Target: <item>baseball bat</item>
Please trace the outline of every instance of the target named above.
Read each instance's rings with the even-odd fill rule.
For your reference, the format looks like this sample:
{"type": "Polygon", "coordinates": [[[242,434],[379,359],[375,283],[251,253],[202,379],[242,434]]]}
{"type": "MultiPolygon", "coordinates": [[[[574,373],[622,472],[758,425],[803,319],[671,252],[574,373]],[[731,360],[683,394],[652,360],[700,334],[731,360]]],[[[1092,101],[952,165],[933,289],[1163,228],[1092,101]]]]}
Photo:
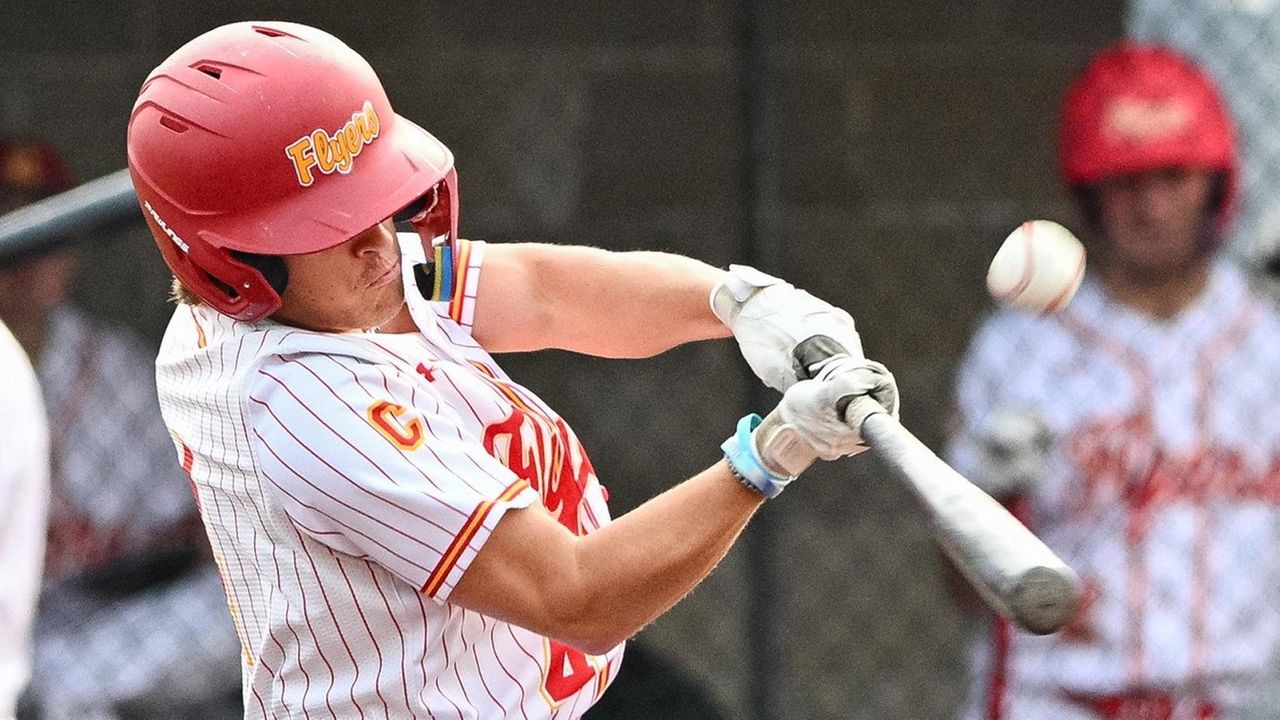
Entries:
{"type": "MultiPolygon", "coordinates": [[[[944,462],[888,413],[876,412],[867,416],[860,430],[864,440],[885,466],[911,489],[928,516],[940,546],[973,587],[993,610],[1029,632],[1042,635],[1057,631],[1072,617],[1083,589],[1075,572],[999,503],[944,462]]],[[[801,342],[794,351],[798,367],[808,376],[812,366],[844,350],[822,336],[801,342]]],[[[866,396],[851,399],[851,403],[876,403],[866,396]]]]}

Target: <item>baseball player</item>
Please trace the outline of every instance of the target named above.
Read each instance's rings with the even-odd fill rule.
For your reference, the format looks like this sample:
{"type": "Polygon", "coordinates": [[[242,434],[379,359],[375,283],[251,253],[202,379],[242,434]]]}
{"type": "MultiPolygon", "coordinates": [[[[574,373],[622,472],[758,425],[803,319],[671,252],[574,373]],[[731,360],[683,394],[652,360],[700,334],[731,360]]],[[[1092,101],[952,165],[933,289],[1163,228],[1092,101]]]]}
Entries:
{"type": "Polygon", "coordinates": [[[1077,615],[1063,631],[1047,638],[1015,634],[1001,621],[974,648],[974,682],[966,717],[1025,720],[1204,720],[1241,717],[1276,680],[1280,614],[1274,599],[1280,576],[1274,550],[1280,537],[1280,394],[1273,375],[1280,364],[1280,316],[1252,290],[1240,271],[1215,255],[1230,213],[1237,177],[1232,124],[1210,80],[1187,60],[1161,47],[1124,42],[1097,55],[1066,94],[1060,130],[1060,168],[1097,240],[1091,248],[1091,270],[1071,306],[1055,317],[996,311],[977,332],[958,376],[959,429],[949,450],[956,467],[1003,491],[1033,529],[1081,574],[1087,591],[1077,615]]]}
{"type": "Polygon", "coordinates": [[[815,458],[833,459],[860,451],[860,417],[840,418],[839,400],[869,393],[885,412],[896,413],[896,389],[886,369],[864,359],[850,316],[776,278],[740,266],[727,273],[678,256],[527,244],[494,245],[457,239],[458,193],[452,155],[442,143],[393,111],[373,70],[359,55],[325,32],[290,23],[239,23],[212,30],[179,49],[148,76],[129,121],[127,154],[136,192],[181,298],[159,352],[157,374],[162,412],[197,496],[243,648],[244,695],[247,717],[577,718],[588,709],[618,673],[625,640],[680,599],[709,573],[765,498],[775,496],[815,458]],[[686,341],[727,336],[732,330],[756,373],[786,394],[772,414],[745,417],[722,447],[725,459],[612,522],[589,457],[565,419],[501,369],[490,353],[554,347],[608,357],[645,357],[686,341]],[[797,369],[791,353],[799,340],[821,335],[840,353],[812,368],[797,369]],[[413,230],[396,235],[396,219],[413,230]]]}
{"type": "Polygon", "coordinates": [[[39,588],[45,543],[44,531],[49,488],[48,430],[39,387],[27,356],[5,325],[0,322],[0,376],[6,379],[0,386],[0,546],[0,576],[6,579],[0,587],[0,720],[13,720],[18,698],[30,673],[29,642],[39,588]]]}

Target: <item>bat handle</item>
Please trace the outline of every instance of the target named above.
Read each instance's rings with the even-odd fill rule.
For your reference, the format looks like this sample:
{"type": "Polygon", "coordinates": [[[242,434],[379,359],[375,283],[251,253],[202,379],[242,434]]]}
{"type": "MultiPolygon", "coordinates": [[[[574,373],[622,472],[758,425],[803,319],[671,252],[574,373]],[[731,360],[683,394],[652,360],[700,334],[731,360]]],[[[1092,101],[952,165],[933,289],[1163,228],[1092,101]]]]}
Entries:
{"type": "MultiPolygon", "coordinates": [[[[793,356],[797,375],[804,379],[811,379],[816,376],[817,366],[833,357],[848,354],[848,350],[829,336],[816,335],[797,344],[793,351],[793,356]]],[[[877,414],[887,415],[882,406],[872,398],[866,395],[856,396],[851,395],[838,400],[836,408],[841,418],[847,419],[855,405],[863,410],[857,414],[863,417],[864,428],[857,428],[863,432],[867,420],[877,414]]]]}
{"type": "Polygon", "coordinates": [[[892,421],[892,418],[881,404],[868,395],[859,395],[855,396],[847,396],[837,401],[837,411],[846,422],[852,425],[853,421],[850,415],[862,418],[860,427],[855,428],[862,435],[864,442],[872,442],[868,434],[875,435],[877,427],[885,427],[879,423],[886,419],[892,421]],[[877,416],[884,416],[881,420],[872,421],[877,416]],[[859,412],[853,413],[853,409],[859,412]]]}

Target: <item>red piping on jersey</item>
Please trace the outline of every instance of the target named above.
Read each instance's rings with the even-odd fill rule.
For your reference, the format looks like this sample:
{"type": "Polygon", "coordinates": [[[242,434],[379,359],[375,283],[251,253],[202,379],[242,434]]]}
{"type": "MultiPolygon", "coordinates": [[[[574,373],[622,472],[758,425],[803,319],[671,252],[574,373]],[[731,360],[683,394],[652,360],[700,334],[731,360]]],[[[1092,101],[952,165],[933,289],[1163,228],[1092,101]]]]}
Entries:
{"type": "Polygon", "coordinates": [[[449,316],[455,323],[462,324],[463,309],[471,256],[471,244],[466,241],[460,241],[457,250],[455,261],[454,293],[449,303],[449,316]]]}
{"type": "MultiPolygon", "coordinates": [[[[1211,577],[1209,540],[1213,534],[1213,521],[1207,506],[1208,488],[1197,488],[1195,513],[1196,531],[1192,573],[1192,599],[1190,629],[1189,675],[1200,676],[1207,672],[1210,659],[1210,648],[1207,629],[1207,619],[1211,577]]],[[[1201,435],[1196,444],[1207,448],[1214,439],[1213,417],[1208,401],[1213,396],[1214,370],[1220,366],[1221,360],[1239,347],[1262,307],[1256,301],[1244,303],[1226,329],[1207,342],[1196,361],[1197,386],[1202,389],[1197,398],[1195,427],[1201,435]]]]}
{"type": "MultiPolygon", "coordinates": [[[[1145,603],[1147,596],[1144,558],[1135,546],[1145,534],[1147,517],[1146,511],[1132,503],[1125,503],[1127,541],[1125,545],[1127,622],[1126,623],[1127,675],[1131,683],[1141,683],[1143,679],[1143,657],[1145,653],[1143,633],[1145,603]]],[[[1083,323],[1068,312],[1055,315],[1069,332],[1077,337],[1082,348],[1095,347],[1127,369],[1135,388],[1135,401],[1137,413],[1146,417],[1152,417],[1153,383],[1145,367],[1137,361],[1132,347],[1083,323]]]]}
{"type": "Polygon", "coordinates": [[[195,313],[194,307],[188,306],[188,308],[192,321],[197,333],[197,347],[203,349],[207,347],[207,340],[205,331],[195,313]]]}
{"type": "Polygon", "coordinates": [[[513,498],[529,485],[525,480],[517,480],[505,489],[496,499],[484,501],[477,506],[443,555],[421,590],[422,593],[433,599],[464,550],[468,546],[496,503],[507,502],[513,498]]]}

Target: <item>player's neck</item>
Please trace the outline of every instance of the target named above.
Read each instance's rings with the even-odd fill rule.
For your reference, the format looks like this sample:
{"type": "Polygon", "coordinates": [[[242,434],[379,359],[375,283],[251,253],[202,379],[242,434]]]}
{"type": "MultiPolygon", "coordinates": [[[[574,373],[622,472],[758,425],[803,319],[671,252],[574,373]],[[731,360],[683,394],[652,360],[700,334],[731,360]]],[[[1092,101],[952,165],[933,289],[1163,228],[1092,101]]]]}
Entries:
{"type": "Polygon", "coordinates": [[[386,333],[403,333],[414,332],[418,330],[417,326],[410,313],[406,303],[392,321],[381,326],[380,331],[386,333]]]}
{"type": "Polygon", "coordinates": [[[1208,282],[1209,263],[1201,261],[1189,266],[1185,271],[1158,276],[1153,276],[1130,272],[1119,266],[1102,268],[1099,274],[1103,285],[1114,299],[1144,314],[1163,320],[1172,318],[1196,300],[1204,290],[1208,282]]]}

